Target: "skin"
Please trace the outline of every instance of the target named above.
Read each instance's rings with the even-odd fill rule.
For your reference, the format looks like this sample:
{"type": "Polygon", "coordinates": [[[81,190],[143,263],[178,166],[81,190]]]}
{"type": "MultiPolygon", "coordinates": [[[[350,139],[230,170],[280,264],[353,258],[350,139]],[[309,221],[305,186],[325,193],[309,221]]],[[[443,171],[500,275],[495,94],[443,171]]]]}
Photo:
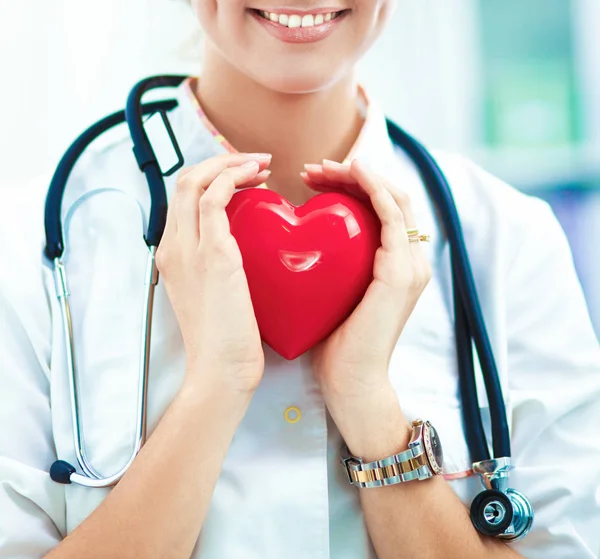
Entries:
{"type": "MultiPolygon", "coordinates": [[[[410,428],[388,379],[388,365],[395,345],[432,273],[419,243],[408,242],[405,229],[417,227],[408,196],[358,162],[340,165],[360,131],[361,123],[356,107],[355,63],[379,35],[395,6],[390,0],[330,0],[328,7],[353,10],[336,32],[325,40],[307,45],[284,44],[269,36],[245,10],[276,8],[277,2],[232,0],[193,0],[192,7],[207,34],[205,65],[196,94],[213,124],[242,152],[209,159],[181,173],[169,208],[167,225],[156,260],[184,339],[187,368],[183,386],[126,475],[94,512],[47,557],[51,558],[189,558],[203,525],[225,455],[264,372],[264,356],[237,243],[231,235],[225,209],[237,188],[256,186],[268,178],[268,186],[298,205],[322,191],[344,191],[370,201],[382,223],[381,246],[376,255],[373,281],[355,312],[312,352],[313,369],[329,411],[352,453],[372,461],[407,449],[410,428]],[[155,488],[149,500],[147,487],[155,488]]],[[[502,543],[479,535],[470,522],[467,510],[441,476],[427,481],[359,491],[367,527],[379,558],[476,559],[521,557],[502,543]]],[[[298,8],[325,5],[297,2],[298,8]]]]}

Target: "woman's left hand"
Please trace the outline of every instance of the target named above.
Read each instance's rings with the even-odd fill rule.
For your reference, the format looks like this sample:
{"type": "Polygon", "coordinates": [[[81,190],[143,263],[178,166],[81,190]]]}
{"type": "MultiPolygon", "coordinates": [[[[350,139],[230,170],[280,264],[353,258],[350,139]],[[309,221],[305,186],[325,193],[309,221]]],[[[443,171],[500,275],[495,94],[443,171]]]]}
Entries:
{"type": "Polygon", "coordinates": [[[306,173],[301,174],[308,187],[321,192],[343,191],[369,201],[381,222],[381,242],[374,259],[373,280],[360,303],[349,317],[326,339],[313,349],[313,369],[331,413],[336,409],[349,411],[366,398],[375,401],[379,395],[389,396],[391,387],[388,372],[391,356],[398,339],[419,298],[431,278],[431,267],[419,242],[410,242],[406,231],[417,227],[408,195],[392,186],[384,179],[368,170],[355,159],[350,166],[324,160],[323,165],[306,165],[306,173]]]}

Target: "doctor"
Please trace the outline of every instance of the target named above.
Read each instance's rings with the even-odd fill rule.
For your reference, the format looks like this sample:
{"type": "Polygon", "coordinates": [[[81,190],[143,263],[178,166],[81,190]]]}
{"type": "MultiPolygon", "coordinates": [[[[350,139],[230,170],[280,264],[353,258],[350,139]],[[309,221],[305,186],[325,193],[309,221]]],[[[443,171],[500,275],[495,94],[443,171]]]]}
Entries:
{"type": "MultiPolygon", "coordinates": [[[[472,526],[467,507],[482,488],[473,474],[461,421],[454,339],[448,246],[415,168],[389,141],[382,111],[354,79],[354,65],[380,33],[395,7],[393,0],[297,2],[285,9],[259,0],[192,0],[192,6],[207,34],[203,76],[187,80],[177,91],[179,106],[169,115],[187,166],[166,184],[170,201],[167,227],[157,255],[161,278],[156,293],[149,387],[148,442],[118,485],[111,490],[53,483],[47,472],[57,456],[75,463],[62,323],[49,263],[43,257],[43,204],[48,181],[13,192],[0,208],[0,358],[0,559],[155,558],[190,559],[297,558],[592,559],[599,548],[600,354],[565,236],[546,202],[523,195],[457,155],[435,154],[454,190],[508,408],[515,466],[512,483],[531,499],[537,517],[528,537],[510,545],[480,535],[472,526]],[[237,245],[230,233],[225,208],[237,189],[265,185],[298,205],[322,191],[340,190],[370,199],[382,223],[382,247],[376,257],[373,282],[355,313],[319,346],[291,362],[284,360],[260,340],[237,245]],[[338,461],[343,443],[368,462],[405,451],[417,416],[435,425],[444,449],[443,475],[376,489],[359,489],[350,484],[338,461]],[[432,244],[410,243],[405,230],[417,227],[432,236],[432,244]]],[[[128,135],[100,150],[90,150],[75,169],[63,206],[74,326],[81,385],[84,430],[90,459],[102,475],[114,473],[129,456],[134,428],[143,269],[147,250],[140,235],[150,206],[145,181],[134,162],[128,135]]]]}

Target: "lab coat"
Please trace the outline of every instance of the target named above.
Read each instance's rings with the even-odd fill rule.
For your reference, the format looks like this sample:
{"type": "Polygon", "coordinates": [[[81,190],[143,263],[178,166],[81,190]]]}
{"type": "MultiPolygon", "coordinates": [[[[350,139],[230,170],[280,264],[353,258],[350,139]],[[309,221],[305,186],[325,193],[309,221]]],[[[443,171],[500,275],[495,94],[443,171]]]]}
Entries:
{"type": "MultiPolygon", "coordinates": [[[[536,511],[530,536],[512,546],[528,559],[592,559],[599,548],[600,520],[600,353],[565,236],[547,203],[514,190],[459,155],[435,153],[453,188],[507,405],[515,467],[510,484],[529,497],[536,511]]],[[[30,559],[44,555],[90,515],[110,491],[53,483],[47,472],[56,457],[75,463],[63,328],[51,270],[43,255],[43,204],[48,183],[42,180],[5,194],[0,209],[0,559],[30,559]]],[[[264,344],[265,374],[226,456],[193,559],[374,558],[356,488],[349,485],[338,458],[342,441],[311,372],[310,353],[288,362],[264,344]],[[300,421],[290,422],[289,407],[300,409],[300,421]]],[[[129,138],[123,131],[106,144],[89,150],[75,169],[63,203],[68,249],[66,253],[86,444],[92,464],[103,474],[112,474],[126,462],[133,441],[146,247],[142,237],[150,206],[146,184],[133,159],[129,138]]],[[[454,340],[449,247],[413,163],[390,143],[382,110],[371,100],[354,155],[411,196],[419,228],[432,236],[432,244],[423,244],[434,273],[399,339],[388,372],[406,417],[430,420],[440,433],[445,459],[444,472],[454,491],[467,506],[483,487],[472,471],[461,419],[454,340]]],[[[148,425],[150,435],[183,382],[185,355],[180,332],[162,282],[156,291],[149,386],[148,425]]],[[[169,115],[188,166],[226,150],[201,120],[183,86],[176,91],[180,106],[169,115]]],[[[489,416],[484,396],[479,399],[488,434],[489,416]]],[[[175,176],[165,180],[169,196],[173,192],[175,176]]]]}

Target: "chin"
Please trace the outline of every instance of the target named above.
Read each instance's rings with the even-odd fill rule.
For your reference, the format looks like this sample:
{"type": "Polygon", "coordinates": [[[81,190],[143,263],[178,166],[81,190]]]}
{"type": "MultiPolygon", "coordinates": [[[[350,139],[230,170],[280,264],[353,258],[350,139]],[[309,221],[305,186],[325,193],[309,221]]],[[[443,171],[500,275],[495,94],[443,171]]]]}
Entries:
{"type": "Polygon", "coordinates": [[[351,70],[347,69],[344,71],[338,68],[334,72],[333,68],[314,69],[314,67],[307,71],[299,73],[295,67],[292,71],[289,67],[285,69],[268,68],[262,67],[255,72],[249,72],[250,77],[255,81],[264,87],[277,92],[285,94],[305,94],[325,90],[331,87],[346,75],[351,70]]]}

